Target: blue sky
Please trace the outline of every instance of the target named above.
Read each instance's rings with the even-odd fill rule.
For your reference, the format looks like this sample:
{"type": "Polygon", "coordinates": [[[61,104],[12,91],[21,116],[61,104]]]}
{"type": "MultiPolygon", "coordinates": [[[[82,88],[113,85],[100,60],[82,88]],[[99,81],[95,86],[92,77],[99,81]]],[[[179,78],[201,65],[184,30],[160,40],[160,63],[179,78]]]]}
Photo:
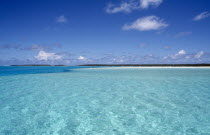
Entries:
{"type": "Polygon", "coordinates": [[[116,0],[27,0],[0,0],[0,65],[21,64],[29,64],[33,63],[42,64],[46,63],[51,64],[63,64],[72,65],[92,63],[105,64],[120,64],[124,63],[128,64],[161,63],[210,63],[210,0],[116,0]]]}

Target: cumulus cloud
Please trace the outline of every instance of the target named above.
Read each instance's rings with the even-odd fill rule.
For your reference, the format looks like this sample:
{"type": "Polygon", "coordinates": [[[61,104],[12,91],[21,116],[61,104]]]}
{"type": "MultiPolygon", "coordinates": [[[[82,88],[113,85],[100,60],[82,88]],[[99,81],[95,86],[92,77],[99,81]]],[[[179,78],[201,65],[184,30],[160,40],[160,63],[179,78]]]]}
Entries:
{"type": "Polygon", "coordinates": [[[164,28],[168,26],[168,24],[163,21],[165,20],[158,18],[160,17],[154,16],[145,16],[147,17],[143,17],[138,19],[134,22],[130,24],[126,24],[123,26],[123,30],[133,30],[131,29],[136,30],[143,31],[158,30],[164,28]]]}
{"type": "Polygon", "coordinates": [[[120,56],[122,57],[117,57],[112,59],[112,62],[115,63],[124,63],[125,62],[124,58],[125,60],[125,56],[120,56]]]}
{"type": "Polygon", "coordinates": [[[168,60],[168,62],[178,62],[189,63],[193,63],[198,62],[198,59],[201,63],[201,61],[206,62],[206,58],[209,58],[207,57],[202,57],[205,55],[204,51],[200,51],[196,53],[186,53],[186,51],[184,50],[180,50],[179,52],[173,55],[170,55],[162,58],[165,60],[168,60]]]}
{"type": "Polygon", "coordinates": [[[182,56],[186,54],[186,51],[184,50],[180,50],[179,52],[174,55],[171,56],[172,59],[176,59],[180,57],[181,56],[182,56]]]}
{"type": "Polygon", "coordinates": [[[185,55],[186,53],[186,51],[185,50],[181,50],[175,55],[185,55]]]}
{"type": "Polygon", "coordinates": [[[80,56],[79,55],[78,60],[85,60],[86,58],[84,56],[80,56]]]}
{"type": "Polygon", "coordinates": [[[186,54],[187,54],[185,50],[180,50],[178,53],[168,56],[163,57],[163,59],[175,59],[184,58],[182,57],[186,56],[186,54]]]}
{"type": "Polygon", "coordinates": [[[150,6],[156,6],[156,7],[160,5],[163,1],[164,0],[140,0],[140,7],[143,9],[145,9],[149,7],[150,6]]]}
{"type": "Polygon", "coordinates": [[[204,55],[204,51],[201,51],[197,53],[197,55],[196,53],[194,57],[197,58],[199,58],[203,56],[204,55]]]}
{"type": "Polygon", "coordinates": [[[150,7],[150,6],[154,6],[156,7],[160,5],[163,1],[164,0],[130,0],[127,2],[122,2],[120,5],[116,6],[112,4],[108,4],[108,5],[105,10],[108,13],[116,13],[120,12],[129,13],[133,11],[134,10],[142,9],[146,9],[150,7]]]}
{"type": "Polygon", "coordinates": [[[208,17],[210,17],[210,13],[208,12],[203,12],[199,14],[193,18],[194,21],[198,21],[204,19],[208,17]]]}
{"type": "Polygon", "coordinates": [[[122,2],[124,3],[119,4],[121,5],[117,7],[112,4],[108,4],[107,9],[106,7],[106,12],[109,13],[116,13],[120,12],[129,13],[133,10],[138,8],[136,4],[134,3],[122,2]]]}
{"type": "Polygon", "coordinates": [[[56,22],[61,23],[67,23],[68,21],[68,19],[63,15],[60,16],[56,18],[56,22]]]}
{"type": "Polygon", "coordinates": [[[48,53],[44,51],[38,51],[40,52],[36,55],[38,56],[35,56],[36,59],[40,61],[45,61],[52,60],[50,61],[61,60],[62,58],[63,57],[54,53],[48,53]]]}

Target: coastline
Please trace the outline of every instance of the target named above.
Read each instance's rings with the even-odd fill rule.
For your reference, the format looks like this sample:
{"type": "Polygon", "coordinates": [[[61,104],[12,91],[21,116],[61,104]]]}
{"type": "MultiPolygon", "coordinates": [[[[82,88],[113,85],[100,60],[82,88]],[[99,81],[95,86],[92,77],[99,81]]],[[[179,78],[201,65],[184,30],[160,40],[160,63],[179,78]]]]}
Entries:
{"type": "Polygon", "coordinates": [[[169,67],[164,66],[160,67],[162,66],[152,66],[154,67],[150,66],[152,67],[146,66],[141,66],[143,67],[139,66],[138,67],[136,66],[124,66],[116,67],[112,66],[114,67],[110,67],[106,66],[108,67],[104,67],[100,66],[102,67],[96,67],[98,68],[90,67],[84,69],[163,69],[163,68],[167,69],[171,69],[176,68],[176,69],[181,68],[187,68],[185,69],[190,68],[191,69],[196,68],[194,69],[198,68],[202,68],[205,69],[205,68],[209,69],[210,67],[210,66],[194,66],[196,67],[190,66],[185,66],[187,67],[182,66],[178,67],[179,66],[174,67],[176,66],[170,66],[172,67],[168,66],[169,67]]]}
{"type": "Polygon", "coordinates": [[[195,64],[94,64],[78,65],[81,66],[92,68],[96,67],[100,69],[104,68],[105,69],[121,69],[125,68],[123,69],[130,68],[210,68],[210,64],[208,63],[199,63],[195,64]]]}

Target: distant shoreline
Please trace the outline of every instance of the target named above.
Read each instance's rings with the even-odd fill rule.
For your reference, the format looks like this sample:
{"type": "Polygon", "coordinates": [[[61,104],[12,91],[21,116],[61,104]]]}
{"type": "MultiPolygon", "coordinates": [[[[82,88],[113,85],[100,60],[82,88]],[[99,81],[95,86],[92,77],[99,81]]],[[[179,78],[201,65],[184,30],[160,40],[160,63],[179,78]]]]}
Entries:
{"type": "Polygon", "coordinates": [[[42,64],[30,64],[28,65],[9,65],[12,66],[67,66],[65,65],[54,65],[42,64]]]}
{"type": "MultiPolygon", "coordinates": [[[[178,67],[176,68],[184,67],[182,68],[187,67],[206,67],[210,68],[210,64],[86,64],[84,65],[78,65],[76,66],[86,67],[84,66],[91,67],[134,67],[149,68],[165,68],[163,67],[167,68],[178,67]]],[[[41,64],[28,64],[26,65],[9,65],[12,66],[69,66],[67,65],[57,65],[41,64]]]]}
{"type": "Polygon", "coordinates": [[[172,67],[171,65],[171,67],[167,66],[163,67],[157,66],[150,67],[144,66],[145,67],[137,66],[117,66],[107,67],[109,66],[102,67],[102,66],[98,68],[90,67],[84,68],[87,69],[95,69],[93,70],[102,69],[203,69],[201,68],[206,69],[204,68],[210,69],[210,66],[187,66],[189,67],[185,66],[179,67],[178,66],[174,67],[176,66],[172,67]]]}
{"type": "Polygon", "coordinates": [[[210,67],[210,64],[87,64],[83,65],[77,65],[80,66],[91,66],[89,67],[94,66],[92,67],[96,66],[107,67],[105,66],[109,67],[111,66],[112,67],[162,67],[160,68],[165,67],[210,67]]]}

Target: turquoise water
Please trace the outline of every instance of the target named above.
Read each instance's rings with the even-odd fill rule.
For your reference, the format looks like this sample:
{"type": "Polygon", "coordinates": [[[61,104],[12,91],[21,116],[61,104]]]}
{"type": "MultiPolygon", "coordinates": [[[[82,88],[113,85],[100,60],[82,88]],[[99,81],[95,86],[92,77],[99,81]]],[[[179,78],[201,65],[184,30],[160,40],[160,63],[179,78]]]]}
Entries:
{"type": "Polygon", "coordinates": [[[98,68],[64,67],[0,67],[0,135],[210,135],[210,69],[204,68],[200,69],[198,68],[154,69],[126,68],[98,68]]]}

